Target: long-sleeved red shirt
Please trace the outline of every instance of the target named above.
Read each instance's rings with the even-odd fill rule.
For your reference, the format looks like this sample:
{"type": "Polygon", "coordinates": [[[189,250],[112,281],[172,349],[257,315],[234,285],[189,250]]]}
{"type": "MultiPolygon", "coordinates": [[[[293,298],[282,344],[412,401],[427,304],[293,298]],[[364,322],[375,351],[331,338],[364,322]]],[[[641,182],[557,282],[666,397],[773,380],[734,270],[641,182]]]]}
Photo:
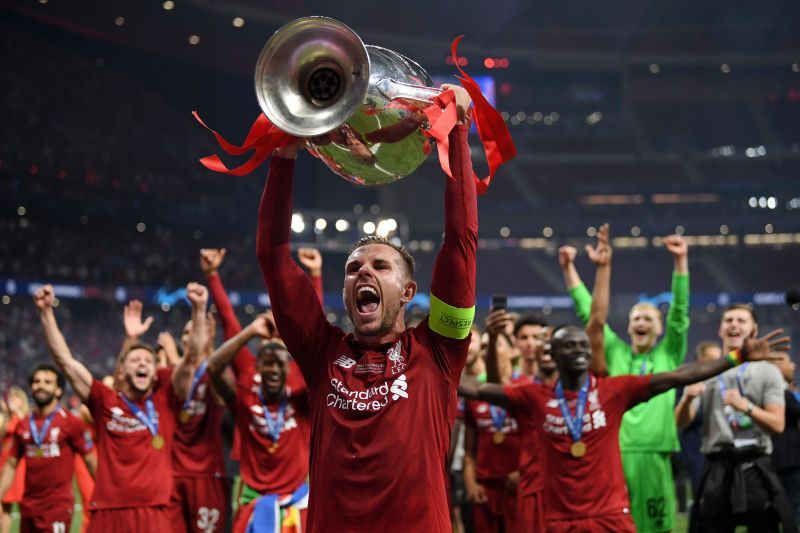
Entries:
{"type": "MultiPolygon", "coordinates": [[[[369,349],[359,345],[355,337],[328,323],[304,272],[290,257],[293,160],[273,158],[259,213],[257,251],[279,333],[302,370],[310,391],[311,451],[308,531],[406,531],[451,532],[445,485],[447,454],[456,407],[456,389],[466,358],[469,339],[455,340],[434,333],[426,322],[404,332],[394,341],[369,349]]],[[[473,308],[475,296],[475,259],[477,243],[477,201],[467,141],[468,126],[456,126],[450,137],[450,159],[453,178],[447,181],[445,195],[445,238],[434,268],[431,293],[451,307],[473,308]]]]}

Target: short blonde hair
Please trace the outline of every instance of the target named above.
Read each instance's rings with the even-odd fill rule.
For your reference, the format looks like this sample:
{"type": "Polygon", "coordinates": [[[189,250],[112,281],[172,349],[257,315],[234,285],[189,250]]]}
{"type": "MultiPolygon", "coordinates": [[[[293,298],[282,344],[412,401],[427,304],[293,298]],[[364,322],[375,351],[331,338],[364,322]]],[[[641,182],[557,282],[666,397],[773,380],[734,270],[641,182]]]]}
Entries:
{"type": "Polygon", "coordinates": [[[642,309],[652,310],[657,317],[660,323],[662,319],[661,311],[657,306],[650,302],[640,302],[631,307],[630,316],[635,310],[642,309]]]}

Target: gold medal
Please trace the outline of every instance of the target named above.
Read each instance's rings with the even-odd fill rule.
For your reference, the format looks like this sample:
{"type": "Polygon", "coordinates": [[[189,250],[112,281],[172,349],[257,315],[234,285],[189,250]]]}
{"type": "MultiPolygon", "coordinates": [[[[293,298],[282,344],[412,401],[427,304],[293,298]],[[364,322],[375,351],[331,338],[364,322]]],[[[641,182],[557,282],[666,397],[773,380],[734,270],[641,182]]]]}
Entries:
{"type": "Polygon", "coordinates": [[[35,451],[35,457],[40,458],[41,458],[44,456],[44,452],[41,448],[37,448],[35,451]]]}
{"type": "Polygon", "coordinates": [[[577,441],[572,444],[570,449],[570,453],[573,457],[578,458],[583,457],[586,453],[587,448],[585,443],[581,441],[577,441]]]}
{"type": "Polygon", "coordinates": [[[504,433],[500,431],[496,431],[493,435],[493,440],[494,444],[499,445],[503,444],[505,440],[505,435],[504,433]]]}
{"type": "Polygon", "coordinates": [[[191,415],[189,411],[183,410],[180,413],[179,418],[180,422],[184,424],[188,423],[191,417],[191,415]]]}
{"type": "Polygon", "coordinates": [[[270,448],[269,447],[268,452],[273,455],[278,448],[279,444],[276,442],[274,442],[270,448]]]}
{"type": "Polygon", "coordinates": [[[154,435],[152,441],[152,445],[156,450],[160,450],[165,446],[165,442],[164,438],[160,435],[154,435]]]}

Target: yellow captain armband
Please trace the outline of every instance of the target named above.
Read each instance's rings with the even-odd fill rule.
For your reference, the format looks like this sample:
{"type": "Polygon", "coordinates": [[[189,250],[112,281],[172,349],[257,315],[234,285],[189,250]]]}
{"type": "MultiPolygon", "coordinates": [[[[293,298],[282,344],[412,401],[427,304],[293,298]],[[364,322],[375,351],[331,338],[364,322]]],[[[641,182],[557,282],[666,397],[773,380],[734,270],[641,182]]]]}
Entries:
{"type": "Polygon", "coordinates": [[[464,339],[469,335],[475,314],[475,306],[468,308],[460,308],[451,306],[431,294],[430,301],[429,328],[433,331],[444,337],[455,339],[464,339]]]}

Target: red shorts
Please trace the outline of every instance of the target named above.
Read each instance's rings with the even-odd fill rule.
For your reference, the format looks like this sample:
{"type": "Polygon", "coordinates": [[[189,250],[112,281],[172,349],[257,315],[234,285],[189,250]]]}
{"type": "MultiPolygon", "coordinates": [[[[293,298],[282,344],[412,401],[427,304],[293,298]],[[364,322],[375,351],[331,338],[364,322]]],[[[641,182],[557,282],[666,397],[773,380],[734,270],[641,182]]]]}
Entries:
{"type": "Polygon", "coordinates": [[[540,492],[535,492],[531,494],[517,496],[517,522],[521,529],[515,531],[506,529],[506,533],[545,533],[545,518],[543,502],[543,494],[540,492]]]}
{"type": "MultiPolygon", "coordinates": [[[[234,518],[232,533],[246,533],[248,522],[252,514],[255,502],[251,502],[238,508],[234,518]]],[[[307,509],[303,509],[299,511],[300,515],[300,531],[304,533],[306,531],[307,513],[307,509]]],[[[281,533],[296,533],[297,528],[293,527],[282,527],[281,533]]]]}
{"type": "Polygon", "coordinates": [[[505,480],[479,480],[479,483],[485,487],[488,501],[481,505],[473,504],[473,512],[474,528],[476,532],[484,532],[504,531],[509,532],[524,531],[517,512],[518,500],[517,494],[506,489],[505,480]]]}
{"type": "Polygon", "coordinates": [[[20,533],[69,533],[72,521],[73,507],[72,503],[64,504],[52,505],[29,516],[24,514],[21,516],[20,527],[20,533]]]}
{"type": "Polygon", "coordinates": [[[225,527],[227,515],[227,490],[224,478],[210,477],[174,477],[173,491],[168,509],[170,521],[172,525],[171,533],[203,533],[207,531],[222,531],[225,527]]]}
{"type": "Polygon", "coordinates": [[[106,509],[91,510],[91,523],[89,529],[89,533],[128,533],[171,532],[172,528],[166,506],[106,509]]]}
{"type": "Polygon", "coordinates": [[[609,514],[585,518],[558,520],[547,520],[546,525],[546,531],[549,533],[605,533],[609,532],[620,533],[636,533],[636,528],[630,513],[616,512],[609,514]]]}

